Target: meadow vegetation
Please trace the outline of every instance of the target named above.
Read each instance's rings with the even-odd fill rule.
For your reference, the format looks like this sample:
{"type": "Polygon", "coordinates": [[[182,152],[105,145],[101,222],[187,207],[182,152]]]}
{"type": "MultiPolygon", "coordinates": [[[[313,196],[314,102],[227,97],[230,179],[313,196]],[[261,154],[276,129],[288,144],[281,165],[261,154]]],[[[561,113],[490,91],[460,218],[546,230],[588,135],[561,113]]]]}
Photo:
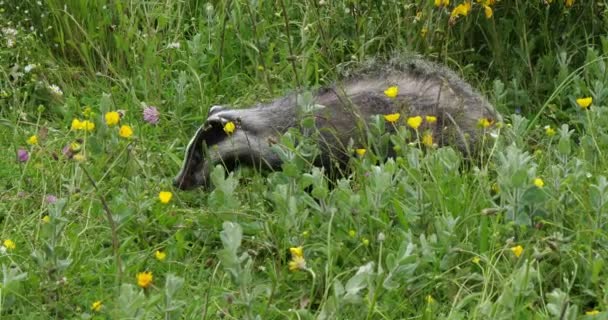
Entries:
{"type": "MultiPolygon", "coordinates": [[[[408,319],[608,319],[608,205],[608,2],[572,0],[496,0],[272,1],[240,0],[212,1],[0,0],[0,242],[0,317],[20,319],[408,319]],[[243,107],[299,89],[311,89],[334,82],[344,71],[373,59],[388,59],[407,50],[449,66],[482,91],[503,115],[503,123],[480,120],[484,151],[471,161],[450,147],[434,148],[430,142],[404,139],[407,129],[389,137],[383,127],[390,124],[379,114],[374,139],[395,142],[397,157],[386,159],[370,150],[353,150],[349,176],[332,180],[308,162],[316,147],[293,131],[283,137],[285,166],[272,174],[243,169],[228,174],[219,166],[211,173],[215,190],[176,191],[170,184],[181,164],[185,146],[214,103],[243,107]]],[[[401,118],[394,125],[407,126],[407,119],[401,118]]]]}

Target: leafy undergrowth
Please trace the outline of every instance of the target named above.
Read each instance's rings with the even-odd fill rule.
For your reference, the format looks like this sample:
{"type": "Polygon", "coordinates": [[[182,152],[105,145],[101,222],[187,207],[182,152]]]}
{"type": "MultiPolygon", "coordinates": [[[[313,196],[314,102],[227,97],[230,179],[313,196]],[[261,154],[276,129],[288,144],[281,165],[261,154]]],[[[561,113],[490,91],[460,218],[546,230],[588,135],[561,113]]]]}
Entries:
{"type": "Polygon", "coordinates": [[[331,1],[275,2],[227,1],[215,6],[194,1],[168,3],[134,1],[126,8],[119,2],[50,1],[19,4],[1,2],[0,142],[4,148],[0,160],[1,315],[8,318],[191,319],[223,317],[227,319],[399,319],[546,319],[605,318],[608,301],[606,269],[608,206],[608,129],[605,3],[478,1],[471,4],[436,1],[413,5],[390,0],[376,6],[361,2],[335,3],[331,1]],[[407,127],[407,118],[391,124],[378,114],[370,140],[384,146],[354,151],[346,176],[329,179],[323,169],[308,165],[317,148],[294,130],[283,136],[277,151],[286,163],[281,170],[261,173],[246,167],[229,174],[220,166],[212,171],[213,190],[177,191],[170,185],[181,164],[185,145],[214,102],[246,106],[300,87],[310,88],[333,81],[341,69],[406,46],[450,65],[483,90],[504,116],[504,122],[492,123],[480,118],[481,153],[469,160],[450,147],[437,147],[407,127]],[[389,139],[395,143],[396,156],[386,159],[381,153],[389,139]],[[393,136],[385,132],[387,124],[401,128],[393,136]]]}

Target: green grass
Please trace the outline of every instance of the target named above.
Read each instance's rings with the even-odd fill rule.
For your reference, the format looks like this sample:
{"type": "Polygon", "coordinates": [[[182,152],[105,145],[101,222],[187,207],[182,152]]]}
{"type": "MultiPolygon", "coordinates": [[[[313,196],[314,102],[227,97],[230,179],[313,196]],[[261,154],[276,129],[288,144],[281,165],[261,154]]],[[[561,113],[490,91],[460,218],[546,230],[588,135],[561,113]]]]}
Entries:
{"type": "MultiPolygon", "coordinates": [[[[72,318],[129,319],[244,319],[543,319],[608,318],[608,287],[605,260],[608,249],[608,156],[608,72],[608,3],[575,1],[571,7],[560,1],[500,1],[492,5],[494,17],[486,19],[482,5],[475,1],[469,14],[450,24],[450,11],[463,1],[452,1],[448,8],[436,8],[431,1],[221,1],[213,4],[195,1],[50,1],[0,4],[0,145],[0,194],[1,252],[0,317],[26,319],[72,318]],[[300,88],[310,89],[333,82],[343,70],[376,57],[387,58],[404,51],[416,52],[451,67],[487,95],[506,120],[484,131],[485,153],[471,162],[449,147],[424,151],[393,136],[400,146],[397,157],[377,163],[372,153],[351,159],[351,175],[333,181],[304,161],[291,161],[279,171],[262,174],[246,168],[230,174],[219,168],[213,174],[216,190],[183,192],[170,187],[181,163],[185,146],[214,103],[245,107],[300,88]],[[117,126],[108,127],[102,118],[107,111],[125,110],[121,123],[134,129],[131,139],[120,138],[117,126]],[[302,246],[306,269],[290,272],[291,248],[302,246]],[[161,114],[158,126],[142,121],[143,106],[156,105],[161,114]],[[144,290],[137,285],[136,275],[143,271],[153,272],[153,284],[144,290]],[[74,118],[95,123],[94,131],[70,130],[74,118]],[[80,159],[69,159],[61,151],[76,141],[80,159]],[[590,109],[579,108],[577,98],[594,97],[590,109]],[[158,201],[160,191],[174,192],[168,205],[158,201]],[[29,161],[18,162],[18,149],[29,152],[29,161]],[[103,302],[100,311],[90,309],[95,300],[103,302]],[[53,94],[48,86],[57,85],[64,94],[53,94]],[[154,257],[157,250],[167,254],[163,262],[154,257]],[[31,135],[39,137],[36,146],[26,143],[31,135]],[[50,194],[58,198],[54,204],[45,200],[50,194]],[[538,177],[545,183],[541,188],[533,183],[538,177]]],[[[287,134],[281,143],[295,145],[296,158],[315,148],[287,134]]]]}

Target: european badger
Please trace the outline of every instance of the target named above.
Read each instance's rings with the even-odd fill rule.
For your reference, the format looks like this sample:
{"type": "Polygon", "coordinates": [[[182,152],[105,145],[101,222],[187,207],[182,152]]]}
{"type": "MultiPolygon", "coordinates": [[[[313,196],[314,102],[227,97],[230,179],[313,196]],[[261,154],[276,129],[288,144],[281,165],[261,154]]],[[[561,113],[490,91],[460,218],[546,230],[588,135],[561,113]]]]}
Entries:
{"type": "MultiPolygon", "coordinates": [[[[424,130],[433,130],[433,140],[440,145],[452,144],[466,154],[473,152],[479,133],[478,123],[481,118],[493,121],[500,117],[488,101],[452,71],[446,68],[419,58],[413,58],[406,61],[394,62],[349,76],[335,85],[314,91],[313,101],[318,107],[313,111],[316,127],[319,131],[318,139],[321,155],[316,164],[327,165],[333,160],[346,164],[349,156],[346,146],[354,140],[359,142],[365,138],[364,128],[372,115],[401,114],[399,123],[403,124],[406,117],[434,115],[438,120],[432,124],[424,123],[424,130]],[[384,91],[392,86],[398,87],[398,95],[392,99],[384,91]]],[[[212,168],[219,163],[229,166],[243,164],[268,167],[272,169],[280,168],[281,160],[270,148],[289,128],[298,127],[301,114],[298,110],[298,94],[294,93],[265,104],[246,109],[231,109],[219,106],[212,107],[205,122],[197,131],[187,146],[183,166],[174,181],[174,186],[185,190],[200,186],[210,186],[209,175],[212,168]],[[224,133],[224,125],[231,121],[238,126],[232,134],[224,133]]]]}

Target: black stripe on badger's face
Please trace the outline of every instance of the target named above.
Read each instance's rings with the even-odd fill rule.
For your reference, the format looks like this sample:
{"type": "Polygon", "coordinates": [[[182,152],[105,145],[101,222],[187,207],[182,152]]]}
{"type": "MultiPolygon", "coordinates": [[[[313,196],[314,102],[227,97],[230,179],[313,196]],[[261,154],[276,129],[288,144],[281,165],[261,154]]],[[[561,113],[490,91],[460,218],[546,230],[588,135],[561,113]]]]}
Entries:
{"type": "Polygon", "coordinates": [[[183,190],[187,190],[202,186],[206,187],[209,186],[209,166],[206,162],[207,150],[207,146],[212,146],[223,140],[226,136],[221,123],[215,122],[207,122],[201,127],[197,131],[186,147],[185,158],[181,169],[173,183],[175,187],[183,190]]]}

